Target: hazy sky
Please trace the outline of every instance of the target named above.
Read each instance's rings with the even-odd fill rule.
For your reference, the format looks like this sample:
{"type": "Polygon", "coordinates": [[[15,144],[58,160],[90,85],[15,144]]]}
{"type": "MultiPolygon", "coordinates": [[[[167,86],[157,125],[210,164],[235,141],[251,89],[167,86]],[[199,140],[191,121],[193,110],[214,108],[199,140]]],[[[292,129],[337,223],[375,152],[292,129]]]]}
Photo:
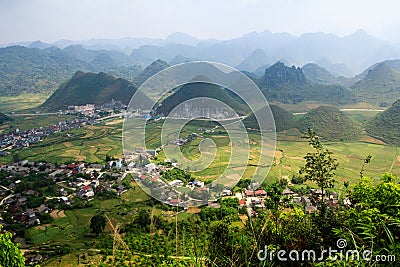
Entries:
{"type": "Polygon", "coordinates": [[[267,29],[273,32],[287,32],[297,35],[306,32],[315,32],[319,31],[336,34],[342,36],[361,28],[374,35],[384,39],[400,42],[400,1],[396,0],[0,0],[0,43],[6,44],[11,42],[41,40],[49,42],[61,39],[81,40],[93,38],[158,37],[164,38],[169,34],[175,32],[184,32],[200,38],[208,38],[227,39],[237,37],[252,31],[263,31],[267,29]]]}

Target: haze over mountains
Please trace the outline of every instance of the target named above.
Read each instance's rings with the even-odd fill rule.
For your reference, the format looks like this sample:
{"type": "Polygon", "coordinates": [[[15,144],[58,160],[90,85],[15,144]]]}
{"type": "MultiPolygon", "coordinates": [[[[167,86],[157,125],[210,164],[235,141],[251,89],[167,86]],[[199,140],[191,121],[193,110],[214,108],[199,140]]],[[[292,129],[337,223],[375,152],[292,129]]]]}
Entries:
{"type": "Polygon", "coordinates": [[[320,33],[304,33],[298,37],[287,33],[273,33],[266,30],[262,32],[253,32],[246,34],[241,37],[228,40],[216,40],[212,39],[202,40],[183,33],[173,33],[165,39],[139,38],[126,38],[113,40],[109,39],[92,39],[84,41],[76,41],[62,40],[49,44],[38,41],[30,43],[24,42],[18,44],[32,48],[46,49],[51,46],[63,48],[73,45],[80,45],[89,50],[103,50],[118,51],[125,55],[123,61],[130,60],[131,64],[146,66],[155,60],[160,59],[170,63],[176,56],[182,56],[188,58],[215,61],[234,66],[238,66],[247,71],[255,71],[258,67],[272,64],[279,60],[291,65],[301,66],[311,62],[316,63],[327,69],[336,76],[353,76],[376,62],[391,59],[400,58],[400,45],[378,39],[361,30],[340,38],[334,34],[320,33]]]}
{"type": "Polygon", "coordinates": [[[99,78],[95,73],[105,73],[124,80],[136,88],[155,73],[171,65],[193,60],[212,60],[236,66],[247,74],[260,88],[268,100],[291,104],[306,101],[314,101],[338,105],[360,102],[365,102],[378,106],[387,107],[400,97],[400,47],[375,38],[360,30],[352,34],[344,37],[321,33],[307,33],[298,37],[285,33],[273,33],[266,31],[259,33],[253,32],[238,38],[224,41],[216,40],[201,40],[182,33],[176,33],[169,36],[164,40],[154,39],[127,38],[118,40],[94,39],[77,43],[65,40],[50,44],[37,41],[21,46],[11,46],[0,49],[0,93],[4,96],[19,95],[25,93],[53,93],[63,83],[78,73],[84,72],[99,78]]]}

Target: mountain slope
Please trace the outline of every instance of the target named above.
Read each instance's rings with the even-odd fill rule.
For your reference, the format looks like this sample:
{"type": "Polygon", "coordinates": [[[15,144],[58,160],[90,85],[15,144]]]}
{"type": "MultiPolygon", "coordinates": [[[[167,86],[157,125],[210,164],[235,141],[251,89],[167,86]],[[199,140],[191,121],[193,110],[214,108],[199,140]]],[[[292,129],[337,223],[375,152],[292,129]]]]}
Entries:
{"type": "Polygon", "coordinates": [[[333,75],[328,71],[322,67],[314,63],[308,63],[302,67],[302,70],[304,74],[310,81],[323,84],[332,84],[336,83],[336,77],[333,75]]]}
{"type": "Polygon", "coordinates": [[[149,78],[160,71],[164,70],[165,68],[169,67],[169,64],[166,62],[162,60],[159,59],[153,62],[148,66],[137,76],[133,79],[134,85],[135,83],[138,87],[139,86],[143,83],[149,78]]]}
{"type": "Polygon", "coordinates": [[[389,143],[397,145],[400,145],[400,100],[397,100],[390,108],[383,112],[376,115],[371,121],[367,123],[366,129],[368,133],[376,137],[380,138],[389,143]]]}
{"type": "MultiPolygon", "coordinates": [[[[297,124],[294,116],[292,113],[281,107],[276,105],[271,105],[268,107],[270,107],[275,123],[276,131],[279,132],[297,127],[297,124]]],[[[253,113],[243,120],[243,122],[247,128],[258,129],[258,124],[255,116],[253,113]]],[[[259,109],[261,110],[256,111],[256,115],[261,114],[267,112],[263,109],[259,109]]]]}
{"type": "Polygon", "coordinates": [[[355,102],[354,94],[348,89],[339,85],[326,85],[310,82],[305,76],[301,68],[291,67],[286,66],[282,62],[278,62],[265,70],[265,74],[260,78],[255,81],[259,86],[268,100],[278,101],[284,103],[296,103],[304,101],[318,101],[333,104],[343,104],[355,102]]]}
{"type": "MultiPolygon", "coordinates": [[[[249,109],[247,106],[240,98],[230,91],[219,86],[212,84],[200,82],[195,82],[193,83],[189,83],[177,88],[174,93],[165,98],[161,103],[156,109],[156,113],[166,115],[170,113],[173,108],[182,103],[188,100],[196,98],[205,97],[212,98],[220,101],[231,107],[234,111],[240,115],[249,114],[249,109]]],[[[191,102],[190,109],[195,109],[204,108],[209,109],[211,113],[215,112],[215,108],[221,105],[214,106],[213,103],[204,103],[199,101],[197,102],[191,102]]]]}
{"type": "Polygon", "coordinates": [[[327,140],[332,141],[338,141],[355,140],[360,137],[361,131],[361,125],[356,122],[352,120],[345,114],[338,109],[334,107],[328,106],[320,106],[319,108],[313,109],[304,116],[300,118],[299,123],[299,127],[301,131],[305,132],[308,128],[312,128],[316,132],[322,137],[327,140]]]}
{"type": "Polygon", "coordinates": [[[256,71],[260,66],[264,66],[271,62],[271,61],[266,55],[263,49],[256,49],[236,67],[240,70],[252,72],[256,71]]]}
{"type": "Polygon", "coordinates": [[[133,84],[121,78],[116,78],[108,74],[101,72],[97,74],[91,73],[86,73],[78,71],[74,75],[74,76],[60,86],[45,102],[42,106],[44,109],[55,110],[64,109],[69,105],[82,105],[90,103],[92,104],[107,103],[111,102],[112,100],[119,101],[127,105],[130,99],[137,89],[133,84]]]}
{"type": "Polygon", "coordinates": [[[383,62],[378,64],[374,68],[370,69],[363,79],[351,86],[354,92],[358,97],[364,101],[368,102],[382,106],[388,106],[389,103],[393,103],[393,101],[400,98],[400,72],[390,66],[387,63],[383,62]]]}
{"type": "Polygon", "coordinates": [[[0,94],[3,96],[9,96],[18,95],[24,93],[46,93],[53,92],[58,86],[60,82],[68,78],[77,70],[87,70],[91,68],[88,64],[68,55],[57,48],[49,48],[42,50],[35,48],[30,49],[22,46],[10,46],[12,47],[0,48],[0,94]]]}
{"type": "Polygon", "coordinates": [[[326,69],[314,63],[308,63],[301,68],[303,72],[307,79],[314,83],[318,83],[328,85],[341,85],[347,87],[352,85],[359,80],[356,78],[347,78],[342,76],[338,77],[337,77],[330,72],[326,69]]]}

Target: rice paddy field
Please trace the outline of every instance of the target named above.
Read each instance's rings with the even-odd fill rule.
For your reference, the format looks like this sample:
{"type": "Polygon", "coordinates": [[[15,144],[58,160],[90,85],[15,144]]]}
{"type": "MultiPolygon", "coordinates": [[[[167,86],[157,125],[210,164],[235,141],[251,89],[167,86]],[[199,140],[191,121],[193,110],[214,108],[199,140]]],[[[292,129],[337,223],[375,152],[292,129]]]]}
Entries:
{"type": "Polygon", "coordinates": [[[47,127],[51,125],[56,124],[61,121],[74,119],[77,116],[67,115],[60,115],[52,114],[48,115],[38,114],[28,115],[13,114],[15,115],[10,115],[11,121],[7,123],[0,126],[0,133],[6,133],[13,130],[17,128],[21,130],[31,129],[37,127],[47,127]]]}
{"type": "MultiPolygon", "coordinates": [[[[25,159],[33,161],[41,161],[63,163],[71,161],[82,161],[94,163],[99,163],[104,162],[107,154],[116,157],[122,157],[122,147],[121,143],[122,125],[122,120],[117,123],[113,120],[109,126],[107,121],[99,125],[87,125],[77,129],[73,129],[52,135],[45,138],[43,142],[32,145],[28,148],[16,150],[12,151],[12,154],[17,154],[20,159],[25,159]]],[[[14,158],[10,155],[5,157],[0,158],[0,162],[6,163],[14,158]]]]}
{"type": "Polygon", "coordinates": [[[46,100],[49,96],[50,95],[44,94],[22,94],[17,96],[3,97],[5,96],[0,97],[0,111],[3,113],[20,112],[24,112],[28,109],[32,109],[36,108],[46,100]]]}
{"type": "MultiPolygon", "coordinates": [[[[106,154],[117,158],[123,155],[122,142],[122,119],[112,119],[97,125],[88,125],[47,137],[43,142],[33,145],[29,148],[12,151],[13,154],[17,154],[20,159],[26,159],[34,161],[50,161],[60,163],[78,160],[88,162],[105,162],[106,154]]],[[[391,172],[400,176],[400,148],[386,144],[365,134],[356,142],[325,142],[325,146],[334,153],[334,157],[339,160],[339,167],[337,171],[338,187],[342,184],[342,180],[349,180],[351,184],[357,181],[363,161],[368,155],[372,156],[371,163],[366,166],[365,175],[378,179],[384,172],[391,172]]],[[[267,181],[273,181],[279,178],[286,177],[298,172],[303,163],[303,158],[311,149],[305,141],[301,139],[301,134],[298,130],[294,129],[277,134],[277,139],[275,157],[273,164],[267,177],[267,181]]],[[[228,136],[220,126],[214,133],[203,134],[204,137],[211,138],[216,146],[216,153],[213,163],[202,171],[193,173],[194,178],[204,180],[215,179],[227,167],[232,147],[228,136]]],[[[244,178],[250,178],[256,169],[259,156],[260,136],[255,133],[249,133],[250,157],[245,167],[244,178]]],[[[146,143],[148,148],[156,148],[161,146],[160,136],[162,123],[158,122],[147,123],[146,134],[146,143]]],[[[192,133],[199,133],[199,128],[210,129],[215,129],[216,123],[201,121],[192,121],[181,130],[180,137],[186,137],[192,133]]],[[[198,138],[191,141],[188,145],[177,147],[190,161],[200,158],[199,145],[203,138],[198,138]]],[[[366,116],[372,116],[371,114],[363,115],[354,112],[353,117],[358,120],[364,120],[366,116]]],[[[0,163],[6,163],[12,161],[13,156],[0,157],[0,163]]],[[[158,156],[158,160],[162,161],[165,157],[162,151],[158,156]]],[[[43,117],[46,124],[55,118],[43,117]]],[[[21,116],[20,121],[31,120],[21,116]]]]}

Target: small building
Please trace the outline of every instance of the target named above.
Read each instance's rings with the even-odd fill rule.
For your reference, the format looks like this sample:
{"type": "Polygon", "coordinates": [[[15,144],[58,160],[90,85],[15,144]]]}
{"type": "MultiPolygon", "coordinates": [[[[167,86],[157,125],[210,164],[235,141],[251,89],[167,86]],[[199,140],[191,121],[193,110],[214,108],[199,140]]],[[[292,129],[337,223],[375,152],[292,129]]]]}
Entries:
{"type": "Polygon", "coordinates": [[[266,196],[266,191],[262,189],[259,189],[254,192],[256,196],[261,196],[262,197],[266,196]]]}
{"type": "Polygon", "coordinates": [[[306,196],[301,196],[301,199],[304,205],[307,206],[312,206],[312,203],[310,199],[306,196]]]}
{"type": "Polygon", "coordinates": [[[156,170],[156,165],[154,163],[150,163],[146,165],[145,164],[145,168],[146,172],[151,172],[155,170],[156,170]]]}
{"type": "Polygon", "coordinates": [[[180,202],[181,204],[181,200],[172,198],[168,200],[171,205],[179,205],[180,202]]]}
{"type": "Polygon", "coordinates": [[[157,155],[157,151],[155,150],[146,150],[146,153],[152,157],[155,157],[157,155]]]}
{"type": "Polygon", "coordinates": [[[232,191],[228,189],[226,189],[222,191],[222,196],[232,196],[232,191]]]}
{"type": "Polygon", "coordinates": [[[293,191],[288,188],[285,188],[282,193],[283,196],[290,196],[295,194],[293,191]]]}
{"type": "Polygon", "coordinates": [[[179,180],[174,180],[170,182],[169,183],[170,186],[180,187],[184,185],[183,181],[179,180]]]}
{"type": "Polygon", "coordinates": [[[254,195],[254,191],[252,190],[246,190],[245,192],[245,196],[248,197],[253,197],[254,195]]]}

